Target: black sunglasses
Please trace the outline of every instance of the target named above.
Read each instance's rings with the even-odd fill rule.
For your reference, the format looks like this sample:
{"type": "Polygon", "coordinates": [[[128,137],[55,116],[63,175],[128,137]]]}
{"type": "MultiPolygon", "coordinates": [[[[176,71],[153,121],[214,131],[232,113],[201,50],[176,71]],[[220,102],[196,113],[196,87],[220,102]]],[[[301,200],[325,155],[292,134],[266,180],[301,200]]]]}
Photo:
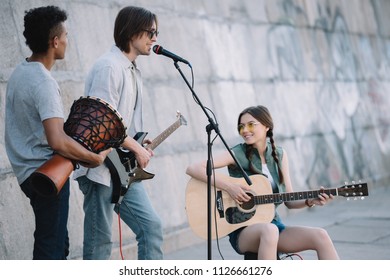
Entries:
{"type": "Polygon", "coordinates": [[[155,30],[142,30],[146,32],[147,32],[150,39],[151,39],[155,36],[154,35],[157,37],[159,33],[159,31],[155,30]]]}

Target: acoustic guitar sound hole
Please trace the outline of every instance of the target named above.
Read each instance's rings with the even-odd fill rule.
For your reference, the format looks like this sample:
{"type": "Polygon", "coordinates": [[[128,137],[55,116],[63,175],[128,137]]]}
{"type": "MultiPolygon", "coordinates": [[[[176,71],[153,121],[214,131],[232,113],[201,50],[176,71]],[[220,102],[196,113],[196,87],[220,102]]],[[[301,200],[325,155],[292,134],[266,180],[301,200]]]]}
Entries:
{"type": "Polygon", "coordinates": [[[244,201],[241,205],[240,203],[240,208],[242,208],[242,209],[247,211],[248,210],[252,210],[250,209],[254,208],[255,204],[254,202],[253,195],[252,193],[246,193],[252,198],[249,201],[245,202],[244,201]]]}

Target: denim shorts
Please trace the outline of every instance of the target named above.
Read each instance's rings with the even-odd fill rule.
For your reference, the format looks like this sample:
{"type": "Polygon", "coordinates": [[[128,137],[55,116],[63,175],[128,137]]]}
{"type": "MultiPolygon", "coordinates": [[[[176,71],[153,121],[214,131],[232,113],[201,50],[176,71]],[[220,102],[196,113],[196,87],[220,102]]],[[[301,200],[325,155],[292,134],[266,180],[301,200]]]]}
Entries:
{"type": "MultiPolygon", "coordinates": [[[[239,236],[241,232],[245,227],[242,227],[229,234],[229,240],[231,245],[236,252],[241,255],[244,255],[245,252],[241,252],[239,249],[238,242],[239,236]]],[[[285,225],[282,223],[280,219],[273,219],[271,223],[275,224],[278,228],[280,233],[285,229],[285,225]]]]}

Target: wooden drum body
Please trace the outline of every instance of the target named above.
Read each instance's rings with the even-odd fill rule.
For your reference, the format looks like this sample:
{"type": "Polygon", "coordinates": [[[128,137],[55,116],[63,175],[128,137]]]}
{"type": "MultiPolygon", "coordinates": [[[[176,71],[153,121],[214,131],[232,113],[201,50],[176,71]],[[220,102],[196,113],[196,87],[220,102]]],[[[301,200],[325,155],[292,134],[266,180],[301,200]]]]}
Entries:
{"type": "MultiPolygon", "coordinates": [[[[64,132],[71,137],[91,152],[98,153],[109,148],[117,148],[124,140],[126,136],[126,129],[123,123],[120,115],[111,105],[99,98],[89,96],[87,97],[82,97],[74,102],[71,108],[69,116],[64,125],[64,132]]],[[[52,158],[47,161],[34,172],[31,174],[30,179],[37,193],[44,196],[52,196],[57,195],[78,163],[55,153],[52,158]]]]}

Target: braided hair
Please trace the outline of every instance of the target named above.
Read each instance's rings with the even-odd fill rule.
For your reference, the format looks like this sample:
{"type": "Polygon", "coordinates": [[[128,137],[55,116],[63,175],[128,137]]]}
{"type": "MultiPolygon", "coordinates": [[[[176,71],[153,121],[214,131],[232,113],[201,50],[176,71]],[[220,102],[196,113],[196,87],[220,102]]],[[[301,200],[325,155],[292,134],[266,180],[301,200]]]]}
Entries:
{"type": "MultiPolygon", "coordinates": [[[[284,179],[282,171],[280,167],[280,162],[276,150],[275,142],[273,136],[273,130],[274,126],[272,117],[269,111],[265,106],[260,105],[258,106],[252,106],[245,109],[239,114],[238,119],[238,124],[240,124],[241,118],[244,114],[249,114],[265,126],[269,128],[266,135],[270,140],[272,148],[272,156],[277,164],[278,171],[279,177],[279,182],[280,184],[284,182],[284,179]]],[[[252,145],[247,145],[246,152],[246,156],[250,163],[250,167],[251,171],[255,173],[259,173],[258,169],[254,166],[251,159],[252,159],[254,153],[254,149],[252,145]]]]}

